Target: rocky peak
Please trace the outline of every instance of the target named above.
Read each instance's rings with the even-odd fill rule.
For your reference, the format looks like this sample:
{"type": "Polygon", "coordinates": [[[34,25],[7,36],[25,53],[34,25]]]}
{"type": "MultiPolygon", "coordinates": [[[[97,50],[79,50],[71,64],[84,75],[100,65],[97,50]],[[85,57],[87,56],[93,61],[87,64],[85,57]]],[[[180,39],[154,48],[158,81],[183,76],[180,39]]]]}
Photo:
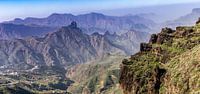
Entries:
{"type": "Polygon", "coordinates": [[[68,26],[72,28],[77,28],[77,23],[74,21],[72,21],[70,25],[68,26]]]}

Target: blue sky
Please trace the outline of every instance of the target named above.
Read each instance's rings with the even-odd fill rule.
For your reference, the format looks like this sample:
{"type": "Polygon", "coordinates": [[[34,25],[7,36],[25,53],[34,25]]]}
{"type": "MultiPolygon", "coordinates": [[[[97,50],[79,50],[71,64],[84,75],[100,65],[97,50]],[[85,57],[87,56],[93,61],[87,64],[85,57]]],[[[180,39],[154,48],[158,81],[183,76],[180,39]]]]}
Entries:
{"type": "Polygon", "coordinates": [[[19,17],[20,18],[29,17],[27,16],[36,17],[43,17],[47,16],[52,13],[56,12],[57,13],[72,13],[77,14],[87,12],[91,12],[97,10],[108,10],[124,8],[133,8],[145,6],[158,5],[171,4],[184,3],[197,2],[200,0],[0,0],[0,21],[9,20],[19,17]]]}

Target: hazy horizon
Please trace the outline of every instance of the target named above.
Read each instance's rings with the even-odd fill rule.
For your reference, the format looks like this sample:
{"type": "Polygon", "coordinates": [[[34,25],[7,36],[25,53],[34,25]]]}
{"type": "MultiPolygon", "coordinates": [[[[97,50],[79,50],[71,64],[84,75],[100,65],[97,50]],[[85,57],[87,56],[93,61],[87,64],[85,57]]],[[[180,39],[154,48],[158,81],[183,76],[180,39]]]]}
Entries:
{"type": "MultiPolygon", "coordinates": [[[[37,17],[46,17],[53,13],[71,13],[75,15],[80,14],[95,12],[103,13],[109,15],[116,15],[120,13],[121,15],[132,14],[136,11],[140,11],[140,13],[143,13],[152,12],[152,10],[143,9],[143,11],[139,10],[146,7],[161,6],[171,5],[176,4],[180,4],[191,3],[198,2],[198,0],[189,0],[191,1],[184,0],[180,1],[166,0],[168,1],[156,0],[150,1],[146,0],[142,0],[138,1],[134,0],[126,0],[122,1],[118,0],[100,0],[102,1],[96,0],[73,0],[75,1],[67,0],[61,0],[57,1],[53,0],[52,1],[44,0],[1,0],[0,3],[0,12],[1,10],[0,18],[0,22],[5,21],[12,20],[15,18],[37,17]],[[136,10],[134,11],[126,12],[122,9],[131,9],[136,10]]],[[[188,13],[190,9],[186,9],[188,13]]]]}

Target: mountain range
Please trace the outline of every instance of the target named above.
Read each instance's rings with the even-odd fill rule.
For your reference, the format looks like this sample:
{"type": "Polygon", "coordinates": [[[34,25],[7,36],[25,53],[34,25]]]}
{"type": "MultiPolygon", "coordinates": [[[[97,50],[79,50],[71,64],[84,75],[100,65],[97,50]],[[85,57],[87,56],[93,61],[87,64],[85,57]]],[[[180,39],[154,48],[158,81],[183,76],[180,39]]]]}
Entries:
{"type": "Polygon", "coordinates": [[[174,28],[178,26],[190,26],[195,25],[195,22],[199,19],[200,13],[200,8],[194,8],[191,13],[190,13],[186,15],[182,16],[175,20],[166,22],[166,24],[165,22],[166,26],[174,28]]]}
{"type": "MultiPolygon", "coordinates": [[[[1,38],[0,43],[0,74],[6,76],[1,76],[4,82],[8,82],[9,84],[0,83],[2,86],[3,84],[2,90],[5,90],[15,88],[19,88],[15,91],[25,92],[40,92],[44,93],[43,90],[52,90],[59,89],[62,93],[65,90],[76,93],[77,92],[81,93],[86,91],[78,90],[79,87],[84,89],[88,92],[112,92],[112,87],[116,88],[116,92],[121,92],[116,84],[118,84],[118,76],[119,70],[118,65],[120,60],[125,56],[130,55],[139,51],[139,43],[147,41],[150,36],[149,31],[151,26],[155,24],[153,21],[137,16],[131,16],[129,15],[120,17],[114,16],[108,16],[101,14],[95,13],[86,14],[76,16],[69,14],[53,14],[46,18],[37,18],[15,19],[14,21],[4,22],[0,24],[0,34],[1,38]],[[79,77],[79,70],[74,71],[71,77],[68,72],[76,66],[80,66],[80,70],[82,70],[86,72],[91,71],[95,72],[95,71],[89,68],[92,62],[94,67],[100,63],[102,63],[98,69],[99,71],[96,71],[96,77],[100,77],[102,73],[109,73],[100,79],[107,83],[101,87],[94,89],[93,85],[95,88],[99,81],[96,82],[97,84],[92,84],[94,80],[85,80],[83,84],[88,84],[83,88],[80,83],[77,87],[72,83],[77,83],[81,80],[87,79],[88,78],[95,79],[95,76],[88,75],[81,79],[74,79],[79,77]],[[9,75],[15,75],[20,78],[10,78],[9,75]],[[46,81],[46,77],[51,77],[55,79],[46,81]],[[35,79],[29,78],[25,75],[32,77],[39,77],[35,79]],[[112,62],[115,58],[115,61],[119,60],[118,63],[112,62]],[[18,83],[18,79],[23,80],[18,83]],[[115,83],[109,84],[113,80],[115,83]],[[85,66],[86,70],[81,68],[85,66]],[[109,78],[113,75],[116,75],[111,78],[109,78]],[[106,71],[100,71],[104,69],[106,71]],[[108,72],[107,69],[111,69],[108,72]],[[37,79],[41,77],[43,79],[37,79]],[[62,79],[58,78],[61,76],[62,79]],[[71,87],[68,86],[73,84],[71,87]],[[66,71],[67,75],[65,76],[66,71]]],[[[11,91],[14,92],[15,89],[11,91]]]]}
{"type": "Polygon", "coordinates": [[[1,39],[26,38],[24,37],[35,36],[43,36],[48,33],[50,32],[54,32],[61,27],[71,23],[73,21],[77,21],[75,22],[79,23],[79,28],[80,28],[85,32],[83,33],[91,34],[95,32],[97,32],[101,34],[104,34],[107,30],[111,33],[123,34],[131,30],[146,32],[151,33],[159,32],[159,30],[163,27],[170,27],[175,28],[176,26],[189,25],[194,25],[200,14],[199,9],[200,8],[196,8],[192,10],[192,12],[175,20],[168,21],[166,22],[160,23],[156,20],[154,19],[158,19],[161,17],[160,16],[154,13],[144,13],[132,15],[118,16],[110,16],[98,13],[91,13],[78,15],[66,14],[59,14],[55,13],[47,17],[43,18],[38,18],[28,17],[24,19],[17,18],[12,21],[10,21],[4,22],[0,24],[0,33],[1,39]]]}
{"type": "Polygon", "coordinates": [[[36,66],[63,66],[67,67],[67,66],[79,63],[83,63],[103,58],[104,57],[108,54],[118,54],[127,55],[135,52],[139,50],[135,49],[139,47],[138,43],[143,42],[148,38],[148,34],[147,33],[143,33],[141,34],[134,31],[130,31],[121,35],[113,34],[111,34],[108,32],[103,35],[102,35],[98,33],[94,33],[90,35],[83,33],[81,29],[77,27],[77,23],[72,21],[71,25],[62,27],[57,31],[55,32],[49,33],[43,37],[31,37],[23,39],[3,40],[0,41],[0,54],[1,52],[0,62],[1,66],[5,66],[13,68],[25,69],[36,66]],[[130,45],[128,46],[124,46],[128,44],[130,45]],[[24,66],[27,65],[27,67],[24,66]],[[17,66],[19,67],[14,67],[17,66]]]}
{"type": "Polygon", "coordinates": [[[138,31],[139,30],[146,31],[150,29],[152,29],[150,28],[156,24],[152,21],[139,16],[108,16],[103,14],[97,13],[93,13],[78,15],[77,16],[70,14],[59,14],[55,13],[45,18],[34,18],[30,17],[23,19],[16,18],[15,20],[7,22],[6,23],[20,24],[29,25],[37,25],[51,27],[59,27],[67,25],[65,24],[69,24],[73,21],[75,21],[80,24],[80,28],[85,29],[84,31],[89,34],[91,34],[95,32],[104,33],[107,31],[112,32],[110,33],[119,32],[125,32],[128,30],[133,29],[138,31]]]}

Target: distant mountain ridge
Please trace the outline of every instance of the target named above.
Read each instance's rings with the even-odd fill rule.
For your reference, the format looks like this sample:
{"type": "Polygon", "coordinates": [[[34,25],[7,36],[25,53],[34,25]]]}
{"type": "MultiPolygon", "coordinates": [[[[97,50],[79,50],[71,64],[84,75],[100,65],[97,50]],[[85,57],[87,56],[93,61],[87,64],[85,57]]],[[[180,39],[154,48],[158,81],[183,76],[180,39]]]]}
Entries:
{"type": "Polygon", "coordinates": [[[196,19],[197,21],[200,16],[200,8],[194,8],[191,13],[190,13],[179,18],[173,21],[169,21],[165,23],[166,26],[174,28],[177,26],[190,26],[195,25],[196,19]]]}
{"type": "Polygon", "coordinates": [[[20,38],[24,38],[30,36],[43,36],[48,33],[51,32],[55,31],[58,28],[49,27],[34,25],[29,25],[17,24],[5,23],[1,23],[0,26],[0,39],[9,39],[20,38]]]}
{"type": "Polygon", "coordinates": [[[132,16],[109,16],[102,14],[93,12],[93,13],[78,15],[77,16],[70,14],[59,14],[55,13],[45,18],[34,18],[30,17],[26,18],[23,20],[18,18],[12,21],[6,22],[7,23],[20,24],[29,25],[33,25],[31,24],[37,25],[51,27],[60,27],[71,23],[69,22],[75,21],[80,24],[80,28],[85,29],[84,31],[87,33],[91,34],[95,32],[104,33],[107,31],[112,32],[110,33],[117,32],[125,32],[128,30],[133,29],[139,31],[148,31],[156,24],[152,21],[136,15],[132,16]]]}

